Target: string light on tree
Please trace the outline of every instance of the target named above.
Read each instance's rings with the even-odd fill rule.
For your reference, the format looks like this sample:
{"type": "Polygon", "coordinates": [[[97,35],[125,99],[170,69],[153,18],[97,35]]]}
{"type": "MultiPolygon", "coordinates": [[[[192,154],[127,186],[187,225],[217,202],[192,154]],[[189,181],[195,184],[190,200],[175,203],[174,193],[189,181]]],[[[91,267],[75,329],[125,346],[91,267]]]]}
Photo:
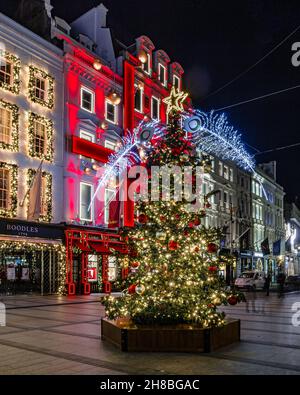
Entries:
{"type": "MultiPolygon", "coordinates": [[[[107,297],[103,299],[107,316],[111,319],[124,319],[129,317],[136,324],[175,324],[182,323],[197,324],[203,327],[222,326],[225,322],[224,314],[216,309],[216,304],[226,304],[233,301],[230,297],[235,296],[230,290],[225,291],[218,273],[221,261],[218,255],[218,243],[221,237],[221,230],[203,227],[198,219],[204,215],[200,211],[195,213],[186,209],[186,202],[184,198],[180,201],[174,200],[174,182],[171,186],[171,200],[167,201],[163,200],[153,201],[149,198],[148,202],[138,201],[137,206],[138,215],[135,228],[123,229],[123,236],[128,239],[128,248],[131,253],[126,258],[121,255],[117,258],[122,268],[129,269],[129,275],[121,281],[120,286],[123,291],[122,296],[118,298],[107,297]]],[[[170,123],[162,137],[153,142],[151,151],[149,150],[145,164],[148,167],[167,164],[171,166],[189,166],[195,169],[199,164],[200,160],[191,141],[185,137],[186,133],[180,126],[180,115],[172,110],[169,119],[170,123]],[[181,160],[181,153],[187,154],[184,164],[181,160]]],[[[236,301],[241,300],[241,296],[236,294],[236,301]]]]}

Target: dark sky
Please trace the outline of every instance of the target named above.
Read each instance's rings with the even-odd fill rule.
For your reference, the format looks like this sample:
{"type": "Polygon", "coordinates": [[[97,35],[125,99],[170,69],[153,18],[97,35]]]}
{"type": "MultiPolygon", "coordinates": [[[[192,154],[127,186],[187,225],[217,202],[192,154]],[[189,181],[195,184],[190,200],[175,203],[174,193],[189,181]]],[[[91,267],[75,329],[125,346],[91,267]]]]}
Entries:
{"type": "MultiPolygon", "coordinates": [[[[186,71],[186,84],[196,106],[204,110],[224,107],[231,104],[300,84],[300,68],[293,67],[291,63],[291,47],[294,42],[300,41],[300,30],[270,56],[243,77],[219,93],[208,98],[206,96],[235,77],[257,61],[280,42],[300,24],[300,0],[245,0],[241,1],[205,0],[103,0],[109,11],[108,23],[113,29],[115,36],[126,44],[132,43],[134,38],[144,34],[150,37],[158,49],[162,48],[168,53],[171,59],[179,61],[186,71]]],[[[245,142],[261,150],[300,142],[300,135],[298,123],[300,116],[300,89],[226,110],[231,123],[242,132],[245,142]]],[[[278,160],[278,179],[290,195],[300,195],[300,147],[278,153],[258,156],[259,160],[278,160]]],[[[69,22],[99,3],[99,0],[51,0],[54,7],[53,13],[65,19],[69,22]]],[[[4,12],[14,7],[15,0],[0,0],[0,9],[4,12]]]]}

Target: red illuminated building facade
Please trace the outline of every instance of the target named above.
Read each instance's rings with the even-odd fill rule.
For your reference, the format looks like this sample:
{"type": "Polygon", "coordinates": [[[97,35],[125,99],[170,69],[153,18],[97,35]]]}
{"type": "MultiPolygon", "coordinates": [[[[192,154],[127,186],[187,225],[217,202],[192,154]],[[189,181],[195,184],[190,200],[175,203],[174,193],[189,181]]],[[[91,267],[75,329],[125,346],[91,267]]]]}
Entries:
{"type": "Polygon", "coordinates": [[[64,55],[65,107],[65,153],[64,198],[66,253],[67,289],[69,294],[97,292],[110,292],[118,272],[112,251],[127,253],[125,244],[118,234],[119,226],[134,226],[134,205],[132,201],[120,202],[113,198],[116,194],[114,181],[97,191],[99,177],[109,155],[117,148],[120,136],[131,130],[145,118],[166,122],[166,106],[162,100],[168,96],[173,84],[181,90],[183,69],[177,62],[171,62],[164,50],[156,50],[151,40],[145,36],[137,38],[135,44],[126,49],[122,46],[118,48],[113,41],[110,31],[106,26],[107,9],[101,4],[84,14],[70,25],[59,18],[54,19],[55,23],[52,29],[52,35],[63,45],[64,55]]]}

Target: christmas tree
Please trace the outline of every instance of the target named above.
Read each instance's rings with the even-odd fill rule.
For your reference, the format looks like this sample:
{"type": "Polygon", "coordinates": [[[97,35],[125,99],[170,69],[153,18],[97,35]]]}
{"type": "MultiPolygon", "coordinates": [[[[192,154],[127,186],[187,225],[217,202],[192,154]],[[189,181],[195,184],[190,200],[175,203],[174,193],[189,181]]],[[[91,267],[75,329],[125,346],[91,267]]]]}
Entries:
{"type": "MultiPolygon", "coordinates": [[[[193,323],[203,327],[222,326],[225,322],[225,314],[217,310],[219,305],[226,304],[236,304],[242,297],[225,288],[219,274],[219,267],[225,261],[218,256],[221,231],[215,228],[207,228],[200,223],[206,215],[205,210],[211,206],[208,200],[204,198],[201,207],[195,212],[187,208],[187,201],[185,197],[180,201],[174,198],[176,174],[170,182],[170,201],[162,199],[164,190],[162,185],[159,194],[161,198],[157,201],[139,201],[136,205],[136,227],[129,229],[124,229],[123,233],[128,239],[130,255],[118,257],[121,267],[129,275],[121,282],[122,296],[118,298],[108,296],[103,299],[108,319],[129,318],[134,324],[164,324],[193,323]]],[[[205,165],[180,126],[180,115],[174,111],[169,113],[169,124],[164,137],[152,142],[152,147],[146,160],[146,165],[150,172],[151,166],[160,166],[189,168],[193,170],[189,183],[194,184],[197,165],[205,165]]],[[[153,180],[149,177],[149,187],[153,180]]]]}

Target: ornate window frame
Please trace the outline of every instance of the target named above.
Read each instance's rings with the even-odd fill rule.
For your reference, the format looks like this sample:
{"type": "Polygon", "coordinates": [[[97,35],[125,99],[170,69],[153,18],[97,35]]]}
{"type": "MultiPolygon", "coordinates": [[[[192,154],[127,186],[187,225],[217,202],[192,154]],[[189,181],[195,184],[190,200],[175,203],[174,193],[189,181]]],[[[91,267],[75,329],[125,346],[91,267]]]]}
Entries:
{"type": "Polygon", "coordinates": [[[18,166],[13,164],[11,164],[4,162],[0,162],[0,168],[2,168],[6,169],[10,171],[10,194],[11,200],[10,207],[8,210],[2,209],[0,209],[0,217],[11,218],[12,218],[16,217],[17,213],[18,188],[18,166]]]}
{"type": "Polygon", "coordinates": [[[0,58],[4,59],[12,65],[12,79],[11,84],[8,84],[0,81],[0,88],[1,88],[10,92],[14,94],[19,94],[21,81],[20,80],[20,74],[21,64],[20,59],[16,56],[8,52],[1,49],[0,50],[0,58]]]}
{"type": "Polygon", "coordinates": [[[36,158],[42,159],[49,162],[53,162],[53,156],[54,152],[53,145],[54,142],[53,131],[54,128],[53,121],[29,111],[28,116],[28,128],[29,156],[36,158]],[[47,150],[47,154],[37,154],[34,149],[34,123],[35,121],[39,122],[45,125],[46,129],[47,150]]]}
{"type": "Polygon", "coordinates": [[[54,77],[53,77],[46,72],[30,64],[29,69],[29,82],[28,86],[29,96],[30,100],[41,105],[50,109],[54,108],[54,77]],[[35,81],[36,77],[40,77],[46,81],[46,100],[41,99],[35,96],[35,81]]]}
{"type": "Polygon", "coordinates": [[[19,108],[16,104],[12,104],[1,99],[0,100],[0,107],[6,109],[10,110],[12,113],[11,137],[11,143],[5,143],[0,141],[0,149],[9,150],[15,152],[19,151],[19,108]]]}

